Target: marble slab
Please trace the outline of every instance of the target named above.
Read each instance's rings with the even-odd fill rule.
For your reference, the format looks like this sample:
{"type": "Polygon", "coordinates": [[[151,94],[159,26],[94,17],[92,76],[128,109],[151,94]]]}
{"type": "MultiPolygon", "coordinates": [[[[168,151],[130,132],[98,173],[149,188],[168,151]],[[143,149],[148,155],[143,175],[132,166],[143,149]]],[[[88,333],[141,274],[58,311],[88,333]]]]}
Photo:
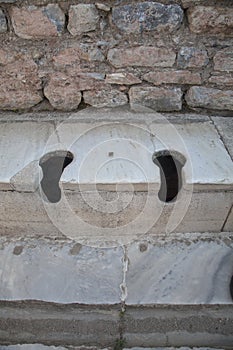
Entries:
{"type": "Polygon", "coordinates": [[[158,244],[153,244],[146,242],[138,242],[130,245],[127,252],[128,262],[128,269],[126,278],[127,292],[126,304],[199,304],[232,304],[232,299],[230,293],[230,281],[233,274],[233,235],[228,235],[220,237],[218,235],[208,236],[200,236],[199,239],[186,235],[186,239],[174,238],[169,240],[169,236],[158,244]]]}
{"type": "Polygon", "coordinates": [[[5,241],[1,238],[0,261],[0,300],[40,300],[52,302],[63,303],[104,304],[118,304],[121,300],[121,285],[123,278],[122,262],[123,254],[122,248],[98,249],[81,245],[75,242],[70,242],[46,240],[38,240],[34,239],[5,241]]]}

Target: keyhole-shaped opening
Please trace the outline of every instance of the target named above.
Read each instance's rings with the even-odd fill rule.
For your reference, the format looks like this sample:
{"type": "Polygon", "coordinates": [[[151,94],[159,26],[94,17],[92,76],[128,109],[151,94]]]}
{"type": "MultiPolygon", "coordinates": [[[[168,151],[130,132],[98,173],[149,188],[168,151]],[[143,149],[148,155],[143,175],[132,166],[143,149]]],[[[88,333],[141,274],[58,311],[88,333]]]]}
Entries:
{"type": "Polygon", "coordinates": [[[49,202],[56,203],[60,201],[61,197],[61,190],[59,186],[59,182],[64,169],[73,161],[73,154],[68,151],[57,151],[48,153],[42,157],[39,163],[42,169],[43,173],[43,177],[40,184],[43,191],[49,202]]]}
{"type": "Polygon", "coordinates": [[[161,184],[160,189],[158,195],[160,200],[164,202],[170,202],[175,201],[179,192],[182,187],[182,169],[186,161],[185,157],[181,154],[175,151],[162,150],[164,151],[155,152],[152,158],[154,163],[160,168],[160,174],[161,184]]]}

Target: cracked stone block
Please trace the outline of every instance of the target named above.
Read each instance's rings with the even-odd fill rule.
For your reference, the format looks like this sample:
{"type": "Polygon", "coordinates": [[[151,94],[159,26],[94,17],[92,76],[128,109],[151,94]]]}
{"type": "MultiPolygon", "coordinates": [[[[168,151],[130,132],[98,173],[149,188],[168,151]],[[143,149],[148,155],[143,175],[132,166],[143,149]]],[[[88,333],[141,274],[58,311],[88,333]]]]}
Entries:
{"type": "Polygon", "coordinates": [[[1,277],[0,290],[1,300],[39,300],[62,303],[105,304],[116,304],[120,302],[121,298],[121,292],[120,287],[123,278],[122,273],[122,261],[123,253],[122,248],[113,248],[105,249],[83,246],[75,241],[64,242],[44,240],[28,239],[27,241],[21,240],[1,241],[2,248],[0,252],[1,270],[1,277]]]}
{"type": "Polygon", "coordinates": [[[95,5],[91,4],[79,4],[77,5],[72,5],[70,6],[69,15],[68,29],[70,33],[74,36],[76,35],[80,35],[87,32],[94,31],[97,27],[99,20],[99,16],[98,11],[95,5]]]}
{"type": "Polygon", "coordinates": [[[65,16],[63,12],[60,7],[56,4],[48,4],[47,6],[43,7],[30,6],[21,8],[17,7],[13,7],[11,10],[11,14],[12,24],[16,35],[22,38],[27,39],[38,39],[48,37],[56,37],[60,35],[63,31],[65,23],[65,16]]]}
{"type": "Polygon", "coordinates": [[[162,242],[155,244],[147,244],[140,242],[133,244],[128,247],[128,255],[129,262],[128,271],[126,279],[127,293],[126,304],[133,304],[223,304],[232,303],[229,286],[232,274],[233,258],[232,234],[220,237],[212,235],[195,237],[191,235],[182,238],[178,236],[175,241],[166,237],[166,242],[162,242]]]}
{"type": "Polygon", "coordinates": [[[153,2],[142,2],[144,3],[131,4],[122,6],[114,7],[112,10],[112,21],[116,26],[120,30],[128,34],[133,33],[140,33],[144,31],[154,31],[167,33],[168,32],[170,33],[175,31],[180,28],[183,18],[183,11],[180,6],[176,5],[164,5],[159,3],[153,2]]]}

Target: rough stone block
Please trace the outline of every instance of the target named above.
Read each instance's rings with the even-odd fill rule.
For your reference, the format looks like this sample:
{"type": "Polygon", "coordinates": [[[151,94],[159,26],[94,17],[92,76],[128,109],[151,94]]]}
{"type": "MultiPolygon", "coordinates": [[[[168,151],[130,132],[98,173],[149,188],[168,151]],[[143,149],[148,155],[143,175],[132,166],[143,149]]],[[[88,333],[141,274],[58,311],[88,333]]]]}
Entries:
{"type": "Polygon", "coordinates": [[[199,68],[207,65],[209,61],[207,51],[203,49],[199,49],[195,47],[182,47],[179,52],[178,55],[177,60],[177,64],[179,68],[199,68]]]}
{"type": "MultiPolygon", "coordinates": [[[[82,73],[77,67],[73,67],[72,65],[66,68],[66,73],[59,72],[55,72],[50,75],[48,84],[44,87],[44,93],[53,107],[60,110],[67,111],[77,109],[80,103],[82,98],[81,91],[88,90],[100,89],[105,87],[104,82],[104,75],[96,73],[82,73]]],[[[63,69],[65,66],[64,62],[63,69]]],[[[107,99],[107,95],[105,98],[107,99]]]]}
{"type": "Polygon", "coordinates": [[[2,268],[0,292],[1,300],[39,300],[62,303],[105,304],[116,304],[121,302],[121,291],[120,286],[123,279],[122,261],[123,255],[122,247],[105,249],[83,246],[75,241],[64,242],[60,243],[56,241],[30,239],[26,241],[21,240],[7,242],[1,241],[1,246],[0,259],[2,268]]]}
{"type": "Polygon", "coordinates": [[[76,35],[80,35],[87,32],[94,31],[97,27],[99,19],[99,16],[98,11],[95,6],[96,5],[88,4],[80,4],[76,5],[70,5],[69,16],[68,29],[70,33],[74,36],[76,35]]]}
{"type": "Polygon", "coordinates": [[[233,246],[232,235],[221,235],[216,237],[216,235],[200,235],[198,236],[189,234],[189,236],[179,236],[174,240],[166,237],[166,241],[161,241],[156,244],[148,244],[142,241],[129,246],[127,256],[130,262],[128,269],[126,280],[127,290],[128,295],[126,299],[126,304],[194,304],[231,304],[232,301],[229,287],[232,274],[233,256],[233,246]]]}
{"type": "Polygon", "coordinates": [[[154,84],[154,85],[169,84],[186,84],[197,85],[201,84],[201,77],[200,73],[198,73],[182,70],[167,70],[162,71],[150,72],[143,76],[143,79],[154,84]]]}
{"type": "Polygon", "coordinates": [[[51,75],[48,83],[44,89],[44,93],[53,107],[59,110],[69,111],[75,109],[77,109],[80,103],[82,98],[80,90],[75,80],[65,74],[61,73],[56,73],[51,75]]]}
{"type": "Polygon", "coordinates": [[[36,64],[31,58],[24,55],[20,55],[2,50],[0,56],[0,60],[2,64],[0,68],[1,78],[0,104],[0,108],[3,109],[15,110],[22,109],[27,109],[39,103],[43,98],[41,92],[42,89],[41,82],[38,75],[38,69],[36,64]]]}
{"type": "Polygon", "coordinates": [[[217,89],[201,87],[199,87],[193,86],[195,87],[191,87],[185,97],[187,104],[191,107],[197,108],[197,107],[216,110],[228,110],[232,111],[233,109],[233,90],[229,90],[225,91],[217,89]]]}
{"type": "Polygon", "coordinates": [[[143,109],[147,110],[147,112],[152,111],[177,111],[181,110],[182,106],[182,92],[180,88],[170,88],[170,89],[151,87],[132,87],[129,92],[130,103],[132,110],[139,111],[143,109]]]}
{"type": "Polygon", "coordinates": [[[126,95],[122,92],[116,89],[107,87],[105,87],[98,90],[94,90],[84,91],[83,96],[85,104],[86,103],[94,107],[100,108],[105,107],[117,107],[122,106],[128,103],[128,99],[126,95]]]}
{"type": "Polygon", "coordinates": [[[176,56],[175,52],[173,50],[165,48],[161,48],[142,46],[126,49],[110,49],[108,53],[108,60],[113,66],[117,68],[134,66],[153,67],[172,67],[175,62],[176,56]]]}
{"type": "Polygon", "coordinates": [[[175,4],[171,5],[164,5],[159,3],[146,1],[146,2],[115,7],[112,10],[112,22],[122,31],[128,34],[131,33],[141,33],[144,31],[154,31],[166,33],[168,32],[170,33],[176,31],[181,25],[183,18],[183,11],[180,6],[175,4]]]}
{"type": "Polygon", "coordinates": [[[192,7],[188,10],[188,20],[191,31],[198,34],[220,34],[233,35],[233,8],[227,7],[200,6],[192,7]]]}
{"type": "Polygon", "coordinates": [[[7,23],[6,18],[2,10],[0,8],[0,34],[3,33],[5,33],[7,30],[7,23]]]}
{"type": "Polygon", "coordinates": [[[120,73],[116,73],[106,74],[106,77],[105,82],[109,84],[113,84],[128,85],[138,84],[142,82],[138,77],[131,73],[119,72],[120,73]]]}
{"type": "Polygon", "coordinates": [[[213,75],[212,73],[209,79],[209,82],[213,84],[220,85],[222,85],[224,87],[233,86],[233,73],[224,74],[214,73],[213,75]]]}
{"type": "Polygon", "coordinates": [[[45,7],[41,7],[31,6],[19,8],[20,7],[13,7],[11,11],[11,18],[13,27],[16,34],[20,37],[26,39],[38,39],[46,37],[55,37],[62,33],[65,23],[65,16],[63,12],[57,4],[49,4],[45,7]]]}
{"type": "Polygon", "coordinates": [[[229,48],[222,50],[218,51],[214,57],[213,62],[214,60],[214,69],[218,71],[233,72],[233,48],[229,47],[229,48]]]}

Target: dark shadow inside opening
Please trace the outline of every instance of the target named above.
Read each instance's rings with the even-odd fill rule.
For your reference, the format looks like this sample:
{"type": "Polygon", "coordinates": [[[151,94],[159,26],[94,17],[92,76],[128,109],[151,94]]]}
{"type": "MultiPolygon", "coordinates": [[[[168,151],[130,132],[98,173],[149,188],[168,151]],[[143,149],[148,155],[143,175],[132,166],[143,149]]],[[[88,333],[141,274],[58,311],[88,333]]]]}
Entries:
{"type": "Polygon", "coordinates": [[[73,154],[68,151],[58,151],[52,152],[47,154],[41,158],[40,163],[39,163],[42,169],[43,173],[43,177],[41,181],[41,187],[43,191],[49,202],[56,203],[60,201],[61,197],[61,190],[59,186],[59,182],[62,174],[64,170],[73,160],[73,154]]]}
{"type": "Polygon", "coordinates": [[[160,169],[161,186],[158,195],[160,200],[164,202],[170,202],[175,200],[179,192],[182,187],[182,168],[185,163],[185,158],[180,154],[179,159],[172,154],[168,151],[161,151],[154,154],[153,157],[153,161],[160,169]]]}

